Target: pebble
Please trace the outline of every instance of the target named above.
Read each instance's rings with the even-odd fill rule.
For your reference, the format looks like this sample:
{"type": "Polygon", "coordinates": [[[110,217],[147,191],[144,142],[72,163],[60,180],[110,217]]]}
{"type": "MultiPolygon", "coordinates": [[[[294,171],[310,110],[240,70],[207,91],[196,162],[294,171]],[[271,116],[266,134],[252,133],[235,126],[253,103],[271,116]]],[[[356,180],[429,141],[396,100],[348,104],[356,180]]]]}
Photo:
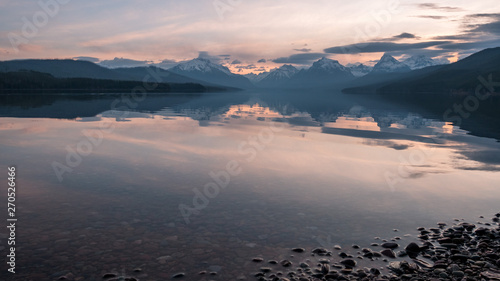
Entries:
{"type": "Polygon", "coordinates": [[[400,246],[396,243],[392,242],[385,242],[387,243],[383,243],[381,246],[384,248],[394,249],[400,246]]]}
{"type": "Polygon", "coordinates": [[[347,267],[351,267],[351,268],[356,266],[357,262],[351,259],[345,259],[340,262],[340,263],[347,267]]]}
{"type": "Polygon", "coordinates": [[[176,273],[172,275],[172,279],[174,279],[183,278],[185,275],[185,273],[181,272],[177,273],[176,273]]]}
{"type": "Polygon", "coordinates": [[[113,273],[106,273],[101,277],[104,279],[113,278],[118,276],[117,274],[113,273]]]}
{"type": "Polygon", "coordinates": [[[271,268],[267,267],[261,267],[260,270],[261,271],[264,273],[270,272],[273,270],[271,268]]]}
{"type": "Polygon", "coordinates": [[[283,260],[279,263],[284,267],[288,267],[292,265],[292,262],[288,260],[283,260]]]}
{"type": "Polygon", "coordinates": [[[393,258],[397,257],[396,256],[394,252],[395,251],[393,251],[390,249],[385,249],[381,251],[381,254],[388,257],[393,258]]]}
{"type": "Polygon", "coordinates": [[[463,275],[465,275],[463,271],[453,271],[452,274],[453,277],[461,278],[465,276],[463,275]]]}

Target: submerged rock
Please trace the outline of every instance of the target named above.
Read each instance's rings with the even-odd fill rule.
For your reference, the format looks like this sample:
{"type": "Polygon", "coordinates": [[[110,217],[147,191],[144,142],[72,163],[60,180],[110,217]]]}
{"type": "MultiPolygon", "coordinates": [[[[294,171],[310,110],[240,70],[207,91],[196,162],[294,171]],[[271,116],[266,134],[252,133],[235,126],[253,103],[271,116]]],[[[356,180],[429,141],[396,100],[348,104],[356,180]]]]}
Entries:
{"type": "Polygon", "coordinates": [[[391,258],[395,258],[396,256],[394,252],[395,251],[393,251],[390,249],[385,249],[381,251],[381,254],[387,257],[391,258]]]}
{"type": "Polygon", "coordinates": [[[357,262],[351,259],[345,259],[340,262],[340,263],[347,267],[350,267],[351,268],[356,266],[357,262]]]}
{"type": "Polygon", "coordinates": [[[177,279],[185,277],[186,274],[183,272],[178,272],[180,273],[176,273],[172,275],[172,279],[177,279]]]}
{"type": "Polygon", "coordinates": [[[392,242],[385,242],[387,243],[383,243],[381,246],[384,248],[394,249],[399,247],[400,246],[396,243],[392,242]]]}

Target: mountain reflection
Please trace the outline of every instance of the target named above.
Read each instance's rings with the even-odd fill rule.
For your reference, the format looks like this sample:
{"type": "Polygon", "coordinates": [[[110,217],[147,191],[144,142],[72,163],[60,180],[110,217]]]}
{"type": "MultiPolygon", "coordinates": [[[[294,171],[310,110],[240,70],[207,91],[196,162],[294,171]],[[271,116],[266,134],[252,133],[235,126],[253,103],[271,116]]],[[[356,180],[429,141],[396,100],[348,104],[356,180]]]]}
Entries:
{"type": "Polygon", "coordinates": [[[48,96],[43,99],[39,97],[11,96],[1,97],[0,116],[7,117],[71,119],[80,122],[100,122],[104,119],[112,119],[117,122],[130,122],[140,124],[140,120],[161,119],[165,122],[174,122],[188,119],[196,121],[200,127],[221,126],[249,130],[253,127],[262,126],[262,122],[281,122],[287,125],[290,133],[295,131],[301,139],[309,137],[309,133],[331,135],[354,138],[359,140],[361,144],[374,147],[386,147],[393,150],[405,151],[420,146],[454,148],[454,167],[458,169],[496,171],[499,165],[498,143],[493,140],[473,137],[483,135],[481,126],[474,126],[475,131],[467,131],[450,123],[440,120],[438,115],[416,108],[411,108],[366,97],[350,96],[337,96],[326,93],[315,93],[317,101],[313,102],[302,94],[294,92],[262,93],[241,92],[228,94],[193,95],[187,94],[150,96],[133,110],[123,111],[111,110],[110,104],[120,95],[112,96],[48,96]],[[464,163],[464,159],[477,164],[464,163]]]}

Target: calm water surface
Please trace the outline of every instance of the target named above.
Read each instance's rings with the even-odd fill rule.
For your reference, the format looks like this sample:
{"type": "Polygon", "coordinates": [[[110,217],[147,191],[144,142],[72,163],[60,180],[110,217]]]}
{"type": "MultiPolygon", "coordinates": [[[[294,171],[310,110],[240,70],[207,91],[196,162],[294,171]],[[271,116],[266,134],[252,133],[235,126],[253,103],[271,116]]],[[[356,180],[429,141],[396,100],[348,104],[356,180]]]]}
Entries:
{"type": "MultiPolygon", "coordinates": [[[[69,272],[86,280],[99,280],[105,271],[138,277],[142,280],[166,280],[176,272],[186,272],[189,280],[234,280],[234,276],[245,275],[259,268],[249,260],[258,255],[270,260],[289,257],[291,247],[332,247],[337,244],[347,248],[354,243],[367,247],[375,236],[389,239],[399,235],[406,241],[413,240],[418,226],[433,226],[438,221],[450,221],[455,218],[477,221],[479,215],[489,216],[498,211],[500,196],[500,145],[497,139],[479,137],[440,119],[438,114],[417,108],[393,104],[362,96],[350,97],[339,93],[279,92],[241,92],[220,94],[152,96],[130,109],[111,110],[111,103],[120,96],[17,98],[3,98],[0,107],[0,156],[2,168],[6,171],[8,165],[16,165],[18,172],[17,184],[18,250],[16,280],[51,280],[69,272]],[[197,276],[200,270],[217,271],[217,276],[197,276]],[[143,269],[141,273],[132,273],[137,266],[143,269]]],[[[2,250],[6,245],[7,231],[1,230],[2,250]]]]}

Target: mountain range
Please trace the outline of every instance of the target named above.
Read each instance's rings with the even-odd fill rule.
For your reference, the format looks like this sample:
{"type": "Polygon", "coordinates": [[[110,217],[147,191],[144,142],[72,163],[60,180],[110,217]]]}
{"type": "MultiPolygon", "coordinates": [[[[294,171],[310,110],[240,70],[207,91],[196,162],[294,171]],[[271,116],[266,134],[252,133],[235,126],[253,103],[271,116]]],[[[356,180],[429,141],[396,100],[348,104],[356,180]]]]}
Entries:
{"type": "Polygon", "coordinates": [[[406,65],[412,70],[420,69],[431,66],[448,64],[449,62],[448,61],[443,59],[439,60],[436,60],[428,57],[424,55],[417,55],[408,58],[402,61],[405,65],[406,65]]]}
{"type": "Polygon", "coordinates": [[[291,65],[284,65],[268,72],[264,72],[257,74],[252,73],[244,75],[258,87],[267,88],[291,88],[330,87],[337,87],[348,84],[352,82],[363,84],[368,84],[374,81],[390,79],[403,73],[407,73],[412,71],[442,64],[446,62],[433,60],[433,59],[422,55],[411,57],[401,62],[388,54],[384,54],[380,60],[373,67],[359,63],[351,64],[344,66],[335,60],[329,59],[324,57],[314,63],[310,68],[298,69],[291,65]],[[366,77],[363,79],[356,79],[366,77]]]}
{"type": "Polygon", "coordinates": [[[219,64],[216,64],[207,59],[199,58],[181,63],[168,70],[172,72],[187,77],[197,80],[208,82],[224,86],[240,88],[246,89],[255,87],[250,80],[244,76],[232,73],[228,68],[219,64]]]}
{"type": "Polygon", "coordinates": [[[411,70],[410,67],[405,64],[401,62],[400,62],[390,55],[386,53],[382,57],[375,65],[370,73],[371,74],[395,73],[409,72],[411,70]]]}
{"type": "Polygon", "coordinates": [[[388,76],[385,80],[368,80],[365,78],[364,85],[354,84],[349,88],[342,90],[347,93],[368,93],[391,94],[413,94],[438,93],[443,94],[474,93],[479,86],[484,87],[490,87],[489,91],[496,91],[492,87],[496,85],[489,80],[500,78],[500,47],[484,50],[451,64],[431,66],[392,76],[388,76]]]}
{"type": "Polygon", "coordinates": [[[287,82],[295,76],[299,71],[298,69],[291,65],[285,65],[275,69],[266,74],[260,79],[254,83],[259,86],[264,87],[274,87],[285,86],[287,82]]]}
{"type": "Polygon", "coordinates": [[[372,71],[373,67],[359,63],[355,63],[353,64],[347,64],[346,66],[351,72],[355,77],[361,77],[365,75],[366,75],[372,71]]]}
{"type": "Polygon", "coordinates": [[[421,55],[410,57],[400,61],[388,54],[384,54],[373,67],[358,63],[345,66],[338,61],[324,57],[315,62],[308,68],[299,69],[292,65],[286,64],[267,72],[256,74],[241,75],[233,73],[226,67],[203,58],[198,58],[181,63],[169,69],[165,69],[154,66],[123,68],[107,68],[88,61],[66,60],[16,60],[0,62],[0,73],[26,71],[30,71],[48,74],[58,79],[81,78],[120,81],[142,81],[146,78],[150,82],[182,84],[186,83],[197,84],[207,87],[232,89],[236,88],[249,89],[256,87],[269,88],[345,88],[345,92],[408,92],[433,92],[446,91],[450,92],[469,91],[477,84],[477,76],[490,74],[499,72],[500,58],[500,47],[481,51],[457,62],[450,64],[421,55]]]}

